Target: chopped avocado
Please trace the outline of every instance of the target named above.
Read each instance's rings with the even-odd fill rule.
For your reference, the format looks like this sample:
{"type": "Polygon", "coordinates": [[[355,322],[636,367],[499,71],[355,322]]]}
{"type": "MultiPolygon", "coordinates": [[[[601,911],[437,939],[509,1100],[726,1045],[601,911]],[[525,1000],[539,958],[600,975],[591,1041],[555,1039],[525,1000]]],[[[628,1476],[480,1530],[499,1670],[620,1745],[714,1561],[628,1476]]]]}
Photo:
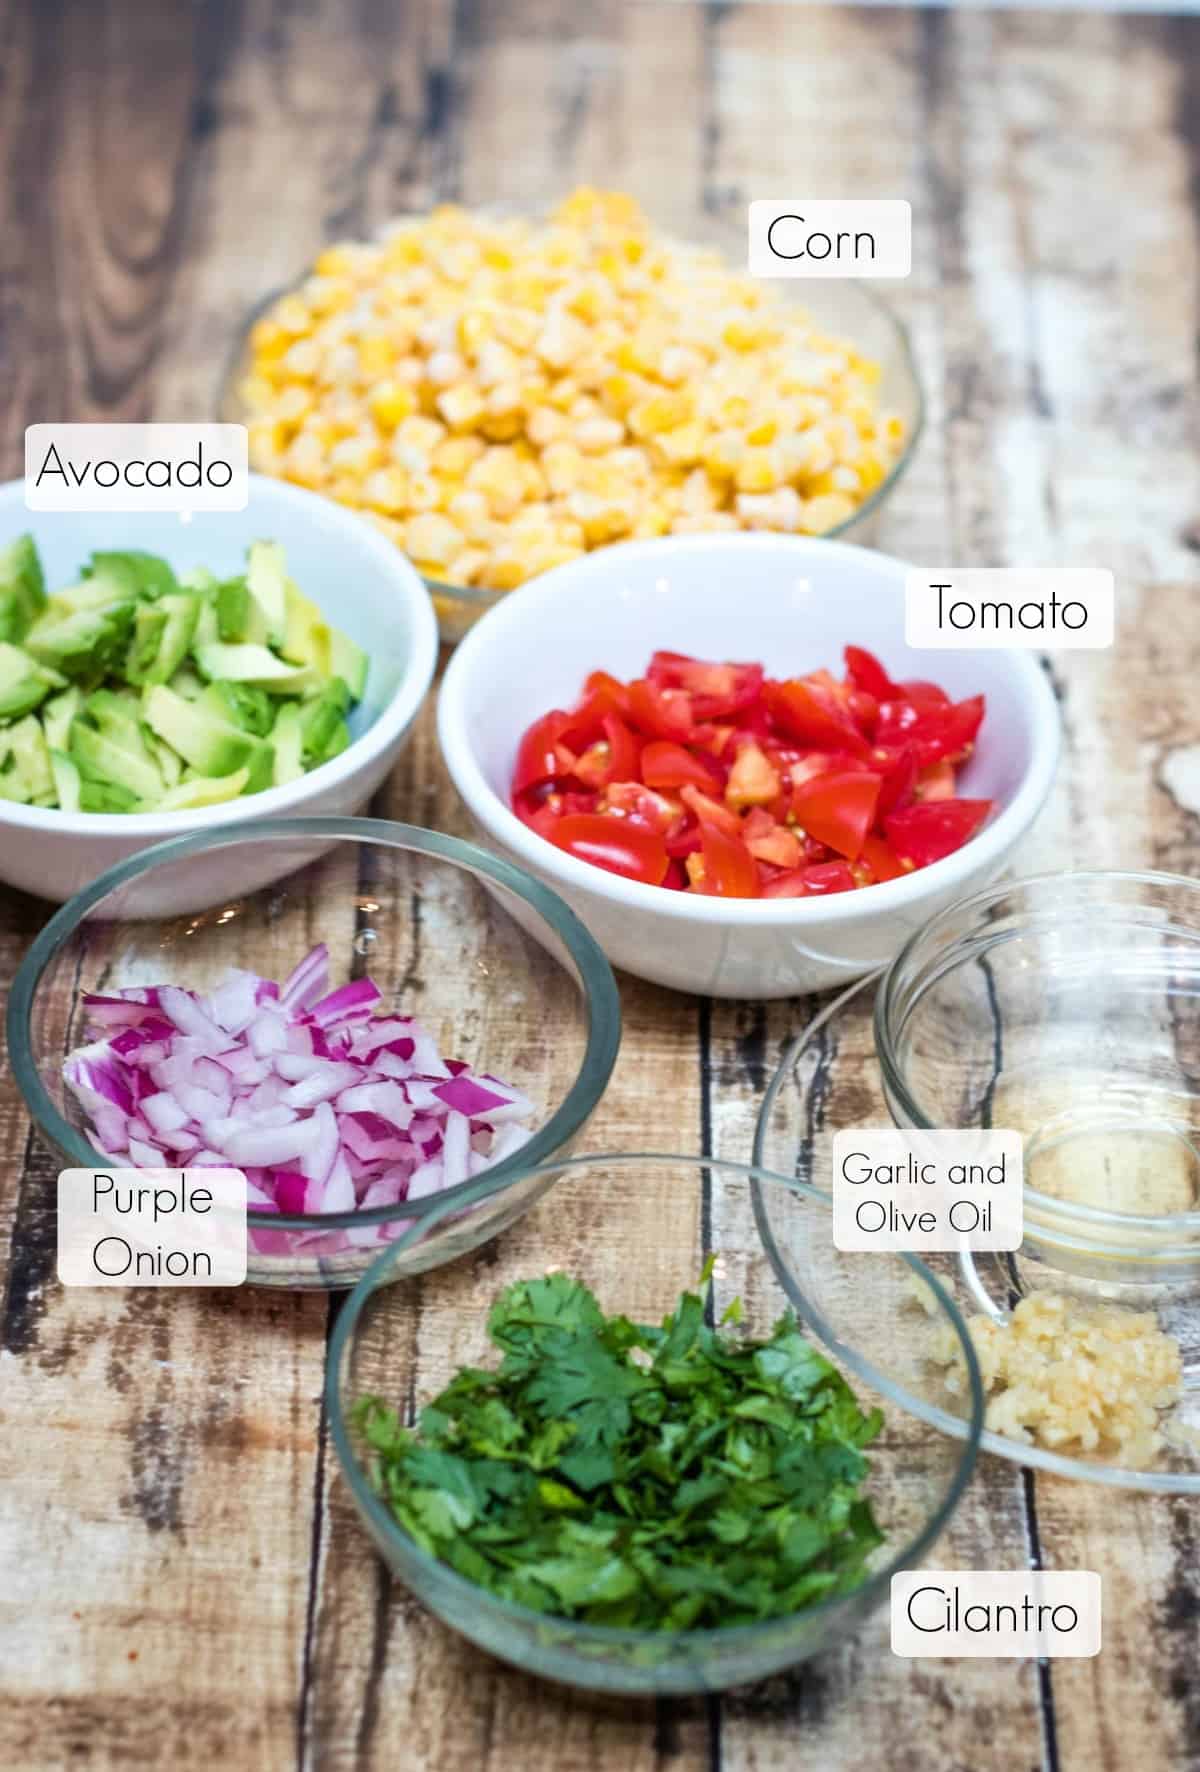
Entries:
{"type": "Polygon", "coordinates": [[[282,549],[276,543],[256,542],[249,551],[245,576],[220,579],[201,566],[176,577],[166,560],[137,550],[95,551],[77,581],[47,597],[34,542],[24,536],[0,552],[0,796],[72,810],[110,812],[215,804],[298,778],[351,743],[346,714],[365,686],[368,658],[288,578],[282,549]]]}
{"type": "Polygon", "coordinates": [[[248,790],[249,771],[243,769],[227,775],[214,778],[196,776],[183,781],[163,794],[153,806],[140,809],[159,811],[190,810],[224,802],[238,797],[248,790]]]}
{"type": "Polygon", "coordinates": [[[302,756],[306,768],[313,768],[343,750],[350,739],[343,715],[349,697],[342,679],[334,679],[321,693],[301,705],[301,724],[302,756]]]}
{"type": "Polygon", "coordinates": [[[195,632],[200,611],[200,598],[184,591],[162,596],[155,604],[138,606],[133,635],[126,661],[126,677],[132,683],[166,683],[186,656],[195,632]]]}
{"type": "Polygon", "coordinates": [[[144,734],[148,750],[155,760],[166,788],[170,789],[178,784],[183,776],[184,766],[180,757],[172,748],[157,737],[154,733],[148,731],[144,734]]]}
{"type": "Polygon", "coordinates": [[[19,642],[46,603],[43,571],[32,536],[24,533],[0,551],[0,641],[19,642]]]}
{"type": "Polygon", "coordinates": [[[266,620],[261,607],[250,595],[245,576],[243,575],[225,581],[216,589],[215,602],[219,640],[224,643],[265,643],[268,637],[266,620]]]}
{"type": "Polygon", "coordinates": [[[68,678],[99,683],[116,664],[127,646],[136,606],[133,602],[79,609],[65,616],[58,613],[52,599],[45,612],[27,633],[24,645],[38,662],[61,672],[68,678]]]}
{"type": "Polygon", "coordinates": [[[28,715],[0,731],[0,797],[27,803],[52,801],[54,797],[54,781],[49,752],[40,723],[33,715],[28,715]]]}
{"type": "Polygon", "coordinates": [[[251,544],[248,553],[246,580],[249,593],[260,609],[266,625],[266,638],[272,645],[281,646],[285,636],[287,623],[287,577],[284,550],[277,542],[260,541],[251,544]]]}
{"type": "Polygon", "coordinates": [[[271,731],[275,716],[275,704],[264,690],[248,684],[225,681],[216,681],[207,686],[197,700],[197,706],[210,709],[219,718],[259,737],[266,737],[271,731]]]}
{"type": "Polygon", "coordinates": [[[128,788],[116,783],[88,779],[81,774],[79,793],[79,810],[84,812],[107,813],[127,813],[137,808],[137,796],[128,788]]]}
{"type": "Polygon", "coordinates": [[[200,593],[199,598],[199,606],[190,648],[193,659],[198,648],[220,643],[220,637],[215,588],[212,592],[200,593]]]}
{"type": "Polygon", "coordinates": [[[51,689],[64,681],[57,674],[46,670],[25,650],[7,642],[0,642],[0,720],[16,718],[29,713],[45,699],[51,689]]]}
{"type": "Polygon", "coordinates": [[[310,666],[324,676],[331,674],[332,634],[318,607],[300,592],[289,579],[286,586],[286,630],[280,650],[284,658],[297,665],[310,666]]]}
{"type": "Polygon", "coordinates": [[[347,686],[352,703],[360,701],[364,695],[368,670],[368,655],[346,635],[337,629],[332,629],[331,634],[330,674],[343,680],[347,686]]]}
{"type": "Polygon", "coordinates": [[[201,694],[206,686],[205,682],[190,665],[183,665],[169,678],[169,685],[175,693],[189,700],[194,700],[201,694]]]}
{"type": "Polygon", "coordinates": [[[55,695],[41,706],[40,718],[47,742],[51,749],[64,753],[69,750],[69,736],[71,723],[81,708],[83,699],[80,689],[75,685],[55,695]]]}
{"type": "Polygon", "coordinates": [[[274,750],[274,764],[273,785],[280,786],[302,777],[305,772],[303,760],[303,743],[301,725],[301,705],[287,700],[280,705],[271,734],[271,740],[274,750]]]}
{"type": "Polygon", "coordinates": [[[107,582],[114,596],[153,600],[176,591],[178,587],[175,575],[169,564],[160,557],[140,550],[94,551],[84,572],[87,580],[107,582]]]}
{"type": "Polygon", "coordinates": [[[101,730],[78,719],[72,726],[70,755],[85,780],[126,786],[139,799],[157,798],[163,791],[163,780],[155,762],[139,734],[136,740],[128,740],[118,732],[101,730]]]}
{"type": "Polygon", "coordinates": [[[145,705],[145,719],[155,734],[174,749],[194,768],[204,775],[223,776],[248,766],[262,745],[252,736],[230,725],[196,703],[186,701],[165,686],[155,686],[148,694],[145,705]]]}
{"type": "Polygon", "coordinates": [[[62,811],[75,812],[80,810],[81,788],[81,779],[78,768],[66,752],[52,744],[49,748],[50,762],[58,806],[62,811]]]}
{"type": "Polygon", "coordinates": [[[211,681],[225,681],[255,684],[274,693],[302,693],[321,684],[323,677],[315,677],[311,666],[291,666],[264,646],[247,643],[236,645],[203,645],[196,643],[194,656],[201,673],[211,681]]]}

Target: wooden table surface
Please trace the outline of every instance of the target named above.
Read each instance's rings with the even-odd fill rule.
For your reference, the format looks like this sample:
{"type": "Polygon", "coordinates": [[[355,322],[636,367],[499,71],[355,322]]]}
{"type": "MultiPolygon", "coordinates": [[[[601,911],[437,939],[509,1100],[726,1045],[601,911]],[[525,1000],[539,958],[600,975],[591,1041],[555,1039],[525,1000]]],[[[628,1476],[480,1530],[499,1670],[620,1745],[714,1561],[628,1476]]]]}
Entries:
{"type": "MultiPolygon", "coordinates": [[[[193,0],[0,0],[0,426],[4,473],[21,471],[23,427],[32,420],[208,417],[230,335],[254,298],[301,267],[319,245],[440,197],[542,203],[578,180],[630,188],[679,229],[767,194],[905,195],[913,202],[913,275],[889,291],[911,324],[932,403],[919,460],[889,510],[882,546],[917,559],[975,564],[1106,564],[1117,572],[1120,636],[1112,653],[1054,657],[1067,746],[1060,780],[1021,866],[1124,865],[1196,872],[1200,771],[1196,354],[1200,172],[1200,19],[603,0],[193,0]]],[[[18,1772],[74,1767],[382,1768],[411,1772],[768,1772],[921,1766],[924,1772],[1124,1772],[1200,1766],[1200,1526],[1195,1505],[1034,1478],[987,1458],[938,1553],[952,1567],[1090,1567],[1105,1579],[1105,1649],[1096,1661],[913,1663],[891,1658],[881,1615],[849,1646],[783,1680],[712,1703],[603,1704],[525,1679],[452,1637],[382,1575],[333,1471],[318,1396],[332,1308],[324,1296],[62,1291],[54,1280],[53,1171],[8,1080],[0,1093],[0,1230],[6,1255],[0,1406],[0,1765],[18,1772]]],[[[781,1047],[813,1006],[694,1001],[622,979],[626,1045],[592,1133],[595,1144],[749,1153],[756,1105],[781,1047]]],[[[465,830],[427,719],[373,811],[458,832],[465,830]]],[[[10,893],[0,905],[0,977],[8,979],[47,907],[10,893]]]]}

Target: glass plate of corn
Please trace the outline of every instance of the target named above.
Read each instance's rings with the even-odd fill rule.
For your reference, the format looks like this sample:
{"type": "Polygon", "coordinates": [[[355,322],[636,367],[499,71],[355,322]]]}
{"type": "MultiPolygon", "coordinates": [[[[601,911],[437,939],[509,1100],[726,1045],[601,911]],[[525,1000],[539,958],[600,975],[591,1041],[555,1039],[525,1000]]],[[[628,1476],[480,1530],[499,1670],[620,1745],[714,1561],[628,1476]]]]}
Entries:
{"type": "Polygon", "coordinates": [[[545,217],[447,205],[388,223],[372,241],[328,245],[300,279],[257,305],[239,338],[222,390],[221,416],[247,423],[252,468],[326,494],[361,512],[408,554],[431,587],[444,640],[455,642],[486,607],[527,579],[607,543],[675,533],[769,529],[871,542],[881,506],[910,460],[923,422],[923,398],[907,332],[888,306],[863,281],[763,281],[735,267],[740,238],[731,226],[720,243],[688,243],[656,229],[629,195],[581,188],[545,217]]]}

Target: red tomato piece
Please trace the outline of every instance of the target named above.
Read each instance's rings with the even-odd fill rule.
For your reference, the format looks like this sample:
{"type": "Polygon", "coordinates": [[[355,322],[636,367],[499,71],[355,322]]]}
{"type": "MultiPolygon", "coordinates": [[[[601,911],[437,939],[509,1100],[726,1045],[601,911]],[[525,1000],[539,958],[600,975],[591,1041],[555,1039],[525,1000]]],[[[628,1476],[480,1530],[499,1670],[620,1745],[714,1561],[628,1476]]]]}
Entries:
{"type": "Polygon", "coordinates": [[[948,705],[951,699],[945,690],[936,684],[925,680],[910,680],[900,684],[898,688],[900,696],[907,699],[915,705],[923,708],[948,705]]]}
{"type": "Polygon", "coordinates": [[[826,895],[855,889],[856,883],[850,867],[846,862],[837,860],[808,866],[802,869],[807,895],[826,895]]]}
{"type": "Polygon", "coordinates": [[[699,660],[670,651],[658,651],[652,657],[647,673],[649,680],[661,687],[683,689],[691,697],[695,720],[702,721],[721,719],[752,706],[760,694],[764,678],[763,666],[756,664],[716,663],[699,660]]]}
{"type": "Polygon", "coordinates": [[[888,840],[901,863],[909,863],[914,867],[923,867],[943,858],[963,846],[980,828],[993,808],[990,800],[949,799],[925,804],[918,803],[884,818],[884,829],[888,840]]]}
{"type": "Polygon", "coordinates": [[[820,776],[796,789],[791,800],[795,821],[818,840],[850,859],[856,859],[874,822],[882,781],[880,775],[857,771],[820,776]]]}
{"type": "Polygon", "coordinates": [[[754,859],[740,836],[732,836],[717,826],[702,820],[700,824],[701,848],[704,866],[704,890],[712,895],[743,898],[759,896],[759,878],[754,859]]]}
{"type": "Polygon", "coordinates": [[[881,837],[867,836],[859,861],[868,868],[875,884],[904,876],[905,871],[888,842],[881,837]]]}
{"type": "Polygon", "coordinates": [[[801,843],[795,834],[782,825],[769,821],[770,828],[760,834],[745,833],[744,839],[747,847],[756,860],[777,868],[792,869],[799,865],[801,858],[801,843]]]}
{"type": "Polygon", "coordinates": [[[559,820],[551,833],[551,839],[557,846],[579,859],[593,864],[632,880],[652,885],[661,884],[667,872],[669,859],[662,835],[630,820],[597,813],[570,815],[559,820]]]}
{"type": "Polygon", "coordinates": [[[915,789],[916,797],[921,802],[946,800],[954,797],[955,783],[955,767],[948,759],[944,758],[920,771],[915,789]]]}
{"type": "Polygon", "coordinates": [[[629,714],[628,688],[609,673],[599,670],[590,673],[585,683],[585,694],[604,711],[616,713],[627,719],[629,714]]]}
{"type": "Polygon", "coordinates": [[[634,728],[647,737],[685,743],[692,737],[694,722],[690,699],[684,691],[660,687],[646,679],[638,679],[628,686],[629,721],[634,728]]]}
{"type": "Polygon", "coordinates": [[[723,785],[721,771],[704,756],[671,741],[656,740],[646,744],[641,757],[641,779],[650,788],[680,788],[689,784],[705,792],[721,792],[723,785]]]}
{"type": "Polygon", "coordinates": [[[912,800],[919,772],[919,766],[916,749],[912,744],[904,743],[894,747],[877,747],[873,753],[873,766],[882,773],[883,780],[876,813],[877,819],[912,800]]]}
{"type": "Polygon", "coordinates": [[[611,782],[604,792],[602,810],[635,820],[665,835],[683,823],[684,816],[681,804],[638,782],[611,782]]]}
{"type": "Polygon", "coordinates": [[[900,692],[897,685],[890,678],[885,668],[873,654],[864,648],[849,645],[844,648],[844,659],[848,677],[855,688],[874,698],[877,702],[897,698],[900,692]]]}
{"type": "Polygon", "coordinates": [[[968,754],[984,716],[985,706],[984,697],[980,695],[956,704],[951,702],[916,704],[907,700],[881,704],[875,735],[877,745],[888,746],[907,741],[915,746],[921,767],[926,767],[946,757],[953,761],[968,754]]]}
{"type": "Polygon", "coordinates": [[[865,755],[870,748],[850,718],[829,691],[804,679],[794,679],[784,682],[767,682],[764,687],[764,695],[771,714],[783,731],[809,748],[848,751],[856,755],[865,755]]]}
{"type": "Polygon", "coordinates": [[[721,830],[732,838],[740,841],[742,826],[738,814],[689,784],[680,789],[680,798],[700,822],[706,822],[721,830]]]}
{"type": "Polygon", "coordinates": [[[732,765],[725,788],[725,797],[730,804],[738,808],[769,803],[777,798],[781,791],[782,784],[779,775],[766,754],[754,739],[748,739],[739,749],[732,765]]]}
{"type": "Polygon", "coordinates": [[[522,739],[518,751],[511,792],[518,794],[537,784],[558,778],[562,773],[558,748],[570,717],[561,710],[553,710],[529,727],[522,739]]]}

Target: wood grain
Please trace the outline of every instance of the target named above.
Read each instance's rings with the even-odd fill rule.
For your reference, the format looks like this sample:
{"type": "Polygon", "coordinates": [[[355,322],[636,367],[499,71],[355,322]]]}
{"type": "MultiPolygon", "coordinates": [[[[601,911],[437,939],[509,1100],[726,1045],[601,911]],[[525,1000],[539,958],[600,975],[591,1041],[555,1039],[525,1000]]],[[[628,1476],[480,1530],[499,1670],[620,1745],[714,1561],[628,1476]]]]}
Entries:
{"type": "MultiPolygon", "coordinates": [[[[19,472],[23,426],[32,420],[207,415],[234,331],[252,301],[299,270],[320,243],[441,197],[542,204],[576,180],[629,186],[671,227],[738,219],[749,197],[789,190],[912,198],[915,273],[890,292],[911,326],[930,394],[930,427],[880,543],[917,560],[1111,565],[1118,574],[1121,633],[1113,654],[1053,660],[1068,745],[1059,784],[1022,863],[1156,866],[1195,873],[1200,799],[1195,527],[1200,516],[1195,355],[1200,171],[1200,25],[1195,20],[599,0],[582,10],[564,0],[224,1],[182,9],[142,0],[0,0],[0,448],[7,473],[19,472]]],[[[926,1765],[938,1772],[1116,1772],[1200,1767],[1196,1513],[1190,1504],[1082,1490],[986,1460],[938,1555],[951,1565],[1098,1567],[1106,1580],[1106,1649],[1093,1664],[901,1664],[889,1656],[881,1617],[837,1655],[718,1704],[611,1705],[535,1683],[473,1651],[385,1581],[334,1469],[318,1395],[331,1309],[321,1298],[66,1294],[53,1282],[52,1169],[7,1081],[0,1096],[0,1247],[5,1265],[0,1458],[0,1763],[27,1772],[162,1765],[470,1772],[742,1772],[926,1765]]],[[[588,1143],[748,1154],[761,1089],[812,1003],[709,1005],[622,979],[626,1044],[588,1143]]],[[[464,832],[427,716],[373,811],[464,832]]],[[[483,1294],[517,1266],[557,1259],[584,1228],[537,1217],[471,1261],[483,1294]]],[[[9,977],[46,908],[10,894],[0,912],[0,977],[9,977]]],[[[629,1265],[660,1238],[668,1200],[650,1195],[613,1247],[629,1265]]]]}

